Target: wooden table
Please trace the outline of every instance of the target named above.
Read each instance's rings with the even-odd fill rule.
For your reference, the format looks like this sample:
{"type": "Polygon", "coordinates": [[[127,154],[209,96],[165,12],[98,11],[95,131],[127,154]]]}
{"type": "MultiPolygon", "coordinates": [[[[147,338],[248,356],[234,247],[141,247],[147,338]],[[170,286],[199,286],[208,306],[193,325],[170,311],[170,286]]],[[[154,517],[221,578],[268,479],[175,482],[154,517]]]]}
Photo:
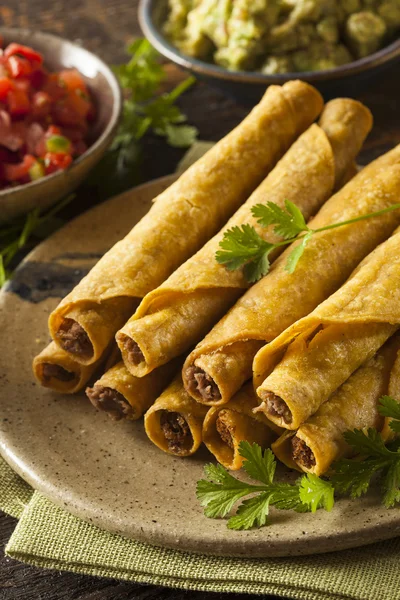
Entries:
{"type": "MultiPolygon", "coordinates": [[[[124,45],[133,37],[141,35],[137,19],[137,0],[55,0],[50,3],[44,0],[10,0],[0,4],[0,24],[5,26],[26,27],[52,32],[73,40],[77,40],[110,63],[125,61],[124,45]]],[[[250,596],[185,592],[150,586],[142,586],[129,583],[37,569],[5,558],[3,552],[0,557],[0,600],[120,600],[137,599],[212,600],[245,600],[250,596]]],[[[379,85],[357,97],[369,106],[375,116],[375,127],[367,142],[359,161],[365,164],[400,141],[400,79],[395,69],[386,73],[379,85]]],[[[202,139],[218,140],[242,119],[247,110],[203,84],[198,84],[182,98],[181,105],[190,122],[198,127],[202,139]]],[[[178,161],[182,155],[182,151],[170,148],[159,138],[150,136],[144,140],[144,158],[141,175],[144,181],[173,172],[178,161]]],[[[15,520],[0,513],[0,553],[4,547],[16,524],[15,520]]],[[[168,65],[169,83],[174,83],[182,78],[182,73],[172,65],[168,65]]],[[[69,208],[69,217],[82,209],[82,201],[69,208]]],[[[87,201],[85,207],[94,202],[87,201]]]]}

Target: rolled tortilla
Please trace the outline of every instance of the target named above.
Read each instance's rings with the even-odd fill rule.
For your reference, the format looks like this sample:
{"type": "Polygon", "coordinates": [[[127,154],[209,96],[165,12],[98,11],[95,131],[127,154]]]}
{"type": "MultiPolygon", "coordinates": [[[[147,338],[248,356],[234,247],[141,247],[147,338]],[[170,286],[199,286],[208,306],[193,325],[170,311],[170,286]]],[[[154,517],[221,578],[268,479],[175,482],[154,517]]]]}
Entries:
{"type": "MultiPolygon", "coordinates": [[[[294,272],[290,275],[286,269],[287,258],[294,245],[287,249],[274,263],[269,274],[247,291],[188,357],[185,367],[194,366],[201,385],[195,389],[187,384],[186,389],[199,401],[212,405],[221,405],[227,402],[252,375],[252,362],[257,351],[267,342],[271,341],[297,320],[309,313],[319,304],[342,285],[360,261],[380,243],[386,239],[400,222],[400,210],[373,219],[315,234],[307,246],[294,272]]],[[[342,189],[329,200],[309,224],[311,228],[317,228],[380,210],[399,202],[400,196],[400,145],[393,150],[367,166],[342,189]]]]}
{"type": "Polygon", "coordinates": [[[340,458],[351,454],[351,450],[343,436],[344,431],[374,427],[381,432],[384,428],[384,419],[378,412],[379,399],[386,394],[392,395],[391,374],[400,346],[399,336],[395,336],[389,340],[377,354],[363,365],[321,406],[318,411],[295,431],[287,431],[272,444],[272,448],[278,459],[291,468],[323,476],[329,469],[332,463],[340,458]]]}
{"type": "MultiPolygon", "coordinates": [[[[168,278],[164,283],[145,297],[134,315],[118,333],[117,338],[125,363],[132,374],[141,377],[194,345],[232,305],[249,285],[241,271],[230,271],[216,262],[215,255],[226,231],[249,222],[263,238],[273,242],[282,240],[273,231],[273,227],[264,230],[250,213],[253,206],[268,199],[283,207],[286,199],[295,202],[306,218],[310,218],[331,195],[335,185],[340,185],[371,127],[372,118],[367,108],[355,100],[339,99],[327,104],[321,118],[321,125],[312,125],[291,147],[273,170],[218,234],[168,278]]],[[[184,373],[185,383],[191,377],[184,373]]]]}
{"type": "Polygon", "coordinates": [[[110,418],[116,421],[123,419],[130,420],[137,420],[147,411],[177,372],[182,364],[180,360],[177,359],[155,370],[150,374],[140,379],[133,376],[126,368],[122,360],[105,372],[99,380],[90,388],[86,388],[86,394],[93,405],[99,410],[107,413],[110,418]]]}
{"type": "Polygon", "coordinates": [[[202,443],[202,427],[207,408],[201,405],[191,398],[184,389],[180,374],[172,382],[146,413],[144,421],[146,433],[150,440],[163,451],[175,456],[184,457],[194,454],[202,443]]]}
{"type": "Polygon", "coordinates": [[[86,366],[78,363],[71,358],[67,353],[62,350],[52,341],[33,361],[33,372],[38,382],[43,386],[58,392],[70,394],[76,393],[84,387],[100,365],[101,361],[86,366]]]}
{"type": "Polygon", "coordinates": [[[287,429],[296,430],[303,423],[366,361],[371,358],[400,325],[400,228],[387,241],[379,246],[359,265],[350,278],[341,288],[306,317],[297,322],[257,353],[254,362],[255,383],[261,404],[254,410],[261,412],[276,424],[287,429]]]}
{"type": "Polygon", "coordinates": [[[90,364],[100,357],[117,331],[132,314],[140,299],[160,284],[182,263],[201,247],[227,220],[273,167],[292,143],[317,117],[322,107],[322,98],[314,88],[300,81],[291,81],[282,86],[270,86],[263,98],[241,124],[210,150],[181,176],[178,180],[159,196],[149,212],[131,231],[128,235],[109,250],[90,272],[58,306],[49,317],[49,331],[56,343],[82,364],[90,364]]]}
{"type": "Polygon", "coordinates": [[[203,427],[203,441],[208,449],[225,468],[236,471],[242,467],[243,459],[239,453],[239,446],[242,441],[246,441],[257,444],[264,448],[269,447],[276,438],[282,431],[260,413],[254,414],[252,410],[259,402],[251,383],[246,385],[225,405],[210,408],[205,417],[203,427]]]}

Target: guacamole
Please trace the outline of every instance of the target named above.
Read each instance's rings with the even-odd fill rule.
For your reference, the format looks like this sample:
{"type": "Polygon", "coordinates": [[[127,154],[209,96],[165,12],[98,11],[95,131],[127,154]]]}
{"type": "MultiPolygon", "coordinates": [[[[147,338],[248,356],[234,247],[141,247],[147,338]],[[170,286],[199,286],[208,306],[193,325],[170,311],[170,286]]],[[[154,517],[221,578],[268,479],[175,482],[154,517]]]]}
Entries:
{"type": "Polygon", "coordinates": [[[391,41],[400,30],[400,0],[169,0],[169,14],[163,29],[171,42],[185,54],[222,66],[229,70],[259,71],[269,74],[330,69],[369,55],[391,41]]]}

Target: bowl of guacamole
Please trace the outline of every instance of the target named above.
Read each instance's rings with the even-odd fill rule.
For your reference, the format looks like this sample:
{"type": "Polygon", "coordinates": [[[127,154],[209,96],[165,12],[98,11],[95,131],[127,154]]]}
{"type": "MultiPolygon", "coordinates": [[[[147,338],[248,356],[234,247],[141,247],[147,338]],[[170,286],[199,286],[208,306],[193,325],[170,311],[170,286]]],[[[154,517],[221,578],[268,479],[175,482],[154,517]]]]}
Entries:
{"type": "Polygon", "coordinates": [[[255,95],[248,90],[251,84],[254,92],[261,86],[260,95],[270,83],[281,83],[294,78],[300,78],[315,84],[324,91],[335,93],[339,82],[355,87],[400,58],[400,0],[141,0],[140,18],[145,34],[159,51],[170,59],[215,84],[237,94],[241,85],[247,84],[246,97],[255,95]]]}

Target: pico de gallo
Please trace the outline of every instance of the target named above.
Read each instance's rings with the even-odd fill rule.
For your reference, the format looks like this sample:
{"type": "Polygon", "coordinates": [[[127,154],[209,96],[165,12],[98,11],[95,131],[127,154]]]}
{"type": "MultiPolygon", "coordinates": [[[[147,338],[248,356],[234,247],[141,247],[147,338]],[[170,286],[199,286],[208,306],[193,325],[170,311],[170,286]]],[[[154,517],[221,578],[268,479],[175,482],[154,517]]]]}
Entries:
{"type": "Polygon", "coordinates": [[[87,148],[89,127],[95,116],[94,104],[88,89],[80,73],[75,69],[62,70],[58,72],[51,72],[43,65],[43,56],[32,48],[16,43],[10,43],[4,49],[0,39],[0,190],[10,186],[27,183],[68,167],[74,159],[84,153],[87,148]]]}

